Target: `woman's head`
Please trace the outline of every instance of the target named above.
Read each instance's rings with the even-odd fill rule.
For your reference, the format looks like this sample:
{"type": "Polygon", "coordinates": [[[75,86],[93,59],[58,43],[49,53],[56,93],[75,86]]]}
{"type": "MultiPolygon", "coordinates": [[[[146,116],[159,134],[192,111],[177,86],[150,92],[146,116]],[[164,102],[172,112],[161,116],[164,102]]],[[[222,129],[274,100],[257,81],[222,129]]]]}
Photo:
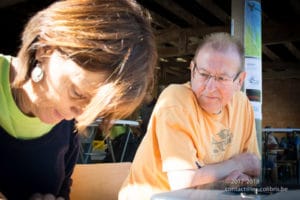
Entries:
{"type": "MultiPolygon", "coordinates": [[[[100,73],[101,77],[98,83],[93,82],[94,87],[89,88],[88,92],[92,97],[81,113],[76,119],[78,122],[78,128],[81,129],[88,125],[97,117],[102,117],[109,120],[123,118],[132,112],[142,101],[146,91],[152,84],[154,73],[154,66],[156,62],[156,50],[154,37],[151,29],[150,18],[148,14],[134,1],[128,0],[67,0],[56,2],[44,10],[36,14],[29,22],[25,28],[22,39],[22,45],[18,55],[19,61],[23,65],[14,82],[14,87],[19,87],[30,80],[30,74],[34,67],[39,64],[43,70],[43,64],[47,63],[53,52],[57,53],[64,58],[69,59],[88,72],[100,73]],[[37,57],[37,52],[41,52],[37,57]]],[[[85,77],[87,82],[90,82],[89,77],[85,77]]]]}

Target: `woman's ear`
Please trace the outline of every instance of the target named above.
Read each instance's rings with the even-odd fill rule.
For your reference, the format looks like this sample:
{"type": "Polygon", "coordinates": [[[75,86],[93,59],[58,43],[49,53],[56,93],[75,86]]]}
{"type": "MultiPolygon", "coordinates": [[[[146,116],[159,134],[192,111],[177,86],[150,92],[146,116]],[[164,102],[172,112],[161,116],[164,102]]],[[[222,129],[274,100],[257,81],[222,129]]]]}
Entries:
{"type": "Polygon", "coordinates": [[[241,89],[242,87],[245,79],[246,77],[246,73],[244,70],[242,73],[241,71],[236,81],[235,82],[235,87],[236,91],[242,90],[241,89]]]}
{"type": "Polygon", "coordinates": [[[37,49],[35,57],[38,62],[43,63],[44,60],[48,58],[49,58],[53,51],[53,48],[47,47],[42,47],[37,49]]]}

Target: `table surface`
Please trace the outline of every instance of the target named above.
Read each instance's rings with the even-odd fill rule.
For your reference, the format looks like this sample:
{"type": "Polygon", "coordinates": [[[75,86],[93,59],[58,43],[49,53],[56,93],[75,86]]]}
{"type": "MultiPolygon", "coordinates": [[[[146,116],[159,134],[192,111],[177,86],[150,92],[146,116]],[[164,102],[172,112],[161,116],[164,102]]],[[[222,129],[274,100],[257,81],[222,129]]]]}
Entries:
{"type": "Polygon", "coordinates": [[[218,199],[227,200],[248,199],[265,200],[282,200],[280,199],[289,200],[299,199],[300,193],[300,185],[290,188],[287,186],[270,186],[252,187],[248,186],[240,187],[233,187],[229,186],[227,187],[222,183],[216,183],[218,184],[212,183],[214,184],[208,184],[201,186],[173,191],[157,194],[152,196],[151,200],[196,200],[200,199],[209,200],[214,200],[218,199]]]}

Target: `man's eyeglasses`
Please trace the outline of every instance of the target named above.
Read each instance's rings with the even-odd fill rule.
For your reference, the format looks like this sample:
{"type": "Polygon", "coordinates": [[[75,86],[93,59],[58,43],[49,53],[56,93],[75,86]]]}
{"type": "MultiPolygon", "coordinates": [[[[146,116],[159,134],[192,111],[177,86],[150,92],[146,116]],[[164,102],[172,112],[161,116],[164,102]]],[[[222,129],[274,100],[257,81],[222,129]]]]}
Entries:
{"type": "Polygon", "coordinates": [[[194,62],[193,72],[197,71],[197,72],[199,76],[198,80],[204,83],[208,83],[207,82],[210,78],[214,78],[215,81],[222,85],[230,85],[237,79],[241,72],[240,70],[234,77],[224,76],[215,76],[210,74],[204,70],[199,69],[195,63],[194,62]]]}

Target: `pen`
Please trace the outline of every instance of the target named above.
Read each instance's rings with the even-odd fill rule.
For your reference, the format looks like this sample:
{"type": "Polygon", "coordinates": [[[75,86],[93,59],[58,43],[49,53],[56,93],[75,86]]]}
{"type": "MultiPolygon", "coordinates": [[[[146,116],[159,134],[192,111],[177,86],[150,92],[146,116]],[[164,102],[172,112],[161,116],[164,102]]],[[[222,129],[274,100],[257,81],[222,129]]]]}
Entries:
{"type": "Polygon", "coordinates": [[[201,166],[198,161],[195,161],[195,163],[198,169],[202,168],[201,167],[201,166]]]}

